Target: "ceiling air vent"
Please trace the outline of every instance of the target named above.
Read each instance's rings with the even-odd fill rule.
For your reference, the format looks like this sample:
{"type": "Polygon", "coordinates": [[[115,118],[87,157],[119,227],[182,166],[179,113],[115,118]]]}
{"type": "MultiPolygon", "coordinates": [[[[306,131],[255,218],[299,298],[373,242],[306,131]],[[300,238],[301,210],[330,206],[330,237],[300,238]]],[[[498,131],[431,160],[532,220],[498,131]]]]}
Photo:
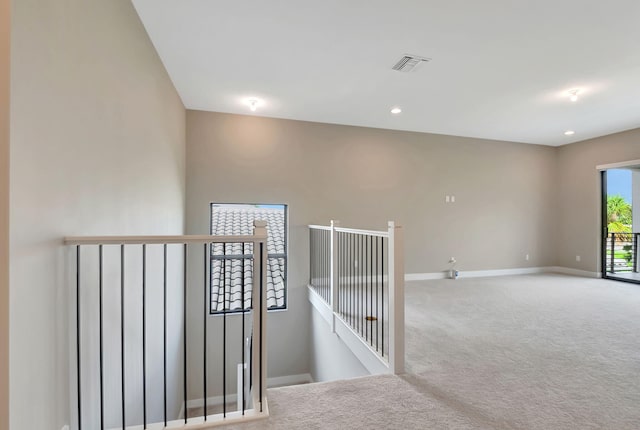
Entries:
{"type": "Polygon", "coordinates": [[[394,70],[402,72],[409,72],[415,69],[421,63],[430,61],[430,58],[428,58],[412,55],[407,54],[398,60],[392,68],[394,70]]]}

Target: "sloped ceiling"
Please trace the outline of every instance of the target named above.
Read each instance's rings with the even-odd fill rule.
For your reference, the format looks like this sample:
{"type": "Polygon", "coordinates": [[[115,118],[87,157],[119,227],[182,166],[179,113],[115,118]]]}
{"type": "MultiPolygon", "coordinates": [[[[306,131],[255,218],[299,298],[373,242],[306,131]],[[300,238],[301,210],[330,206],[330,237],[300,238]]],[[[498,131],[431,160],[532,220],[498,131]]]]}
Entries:
{"type": "Polygon", "coordinates": [[[187,109],[193,109],[402,130],[447,134],[549,145],[560,145],[640,126],[640,2],[631,0],[535,0],[424,0],[420,1],[332,0],[215,1],[211,0],[132,0],[187,109]],[[433,59],[409,74],[393,71],[390,67],[407,52],[433,59]],[[245,103],[248,97],[258,97],[264,101],[254,114],[245,103]],[[567,90],[580,89],[578,102],[570,102],[567,90]],[[398,105],[403,113],[392,116],[390,109],[398,105]],[[570,136],[563,135],[568,129],[576,132],[570,136]]]}

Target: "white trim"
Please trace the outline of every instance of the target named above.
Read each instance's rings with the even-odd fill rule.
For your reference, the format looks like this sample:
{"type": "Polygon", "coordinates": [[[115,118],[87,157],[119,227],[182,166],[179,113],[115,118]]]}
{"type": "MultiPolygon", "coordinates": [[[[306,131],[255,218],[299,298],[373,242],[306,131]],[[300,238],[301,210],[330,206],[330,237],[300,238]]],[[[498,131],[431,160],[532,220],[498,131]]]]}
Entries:
{"type": "Polygon", "coordinates": [[[348,228],[343,228],[339,227],[341,228],[336,228],[335,231],[344,233],[348,233],[361,235],[365,235],[383,237],[389,237],[389,235],[388,231],[380,231],[368,230],[348,228]]]}
{"type": "MultiPolygon", "coordinates": [[[[388,231],[384,231],[368,230],[358,229],[339,227],[335,227],[334,231],[345,233],[350,233],[354,234],[375,236],[382,237],[389,237],[388,231]]],[[[309,229],[332,231],[332,227],[330,226],[312,225],[308,225],[309,229]]]]}
{"type": "Polygon", "coordinates": [[[200,235],[176,235],[154,236],[79,236],[64,237],[64,245],[89,245],[112,244],[177,244],[200,243],[236,243],[257,242],[266,241],[267,237],[267,232],[266,230],[267,222],[263,220],[254,220],[253,224],[254,228],[252,235],[230,235],[226,236],[200,235]]]}
{"type": "MultiPolygon", "coordinates": [[[[311,375],[308,373],[303,374],[289,375],[278,377],[267,378],[267,385],[269,388],[273,387],[304,384],[313,382],[311,375]]],[[[217,406],[223,404],[224,397],[221,395],[217,396],[212,396],[207,398],[207,406],[217,406]]],[[[187,400],[187,408],[189,409],[204,406],[204,398],[199,398],[195,399],[187,400]]],[[[233,403],[237,401],[237,394],[227,394],[226,399],[228,404],[233,403]]],[[[184,419],[184,403],[183,403],[179,417],[184,419]]]]}
{"type": "MultiPolygon", "coordinates": [[[[509,269],[480,270],[470,271],[459,270],[459,278],[493,277],[496,276],[509,276],[544,273],[558,273],[570,275],[594,278],[601,278],[601,272],[593,272],[570,268],[557,266],[550,266],[546,267],[519,268],[509,269]]],[[[422,273],[407,273],[405,276],[405,281],[417,281],[443,279],[449,278],[447,270],[442,272],[422,273]]]]}
{"type": "Polygon", "coordinates": [[[506,276],[521,275],[532,274],[545,273],[545,267],[534,267],[532,268],[524,268],[504,269],[488,270],[466,271],[459,271],[459,277],[462,278],[489,277],[500,276],[506,276]]]}
{"type": "Polygon", "coordinates": [[[599,165],[596,166],[596,170],[602,171],[603,170],[619,168],[626,167],[635,167],[640,166],[640,159],[636,160],[632,160],[621,162],[599,165]]]}
{"type": "MultiPolygon", "coordinates": [[[[188,419],[186,425],[183,418],[176,420],[168,421],[165,428],[164,422],[152,423],[148,424],[146,428],[149,430],[154,430],[171,429],[194,430],[207,429],[224,425],[236,424],[268,418],[269,414],[268,404],[265,398],[262,412],[251,409],[246,410],[243,416],[241,411],[228,412],[225,419],[222,413],[208,416],[206,422],[202,416],[188,419]]],[[[143,430],[143,425],[137,425],[135,426],[128,426],[126,430],[143,430]]]]}
{"type": "Polygon", "coordinates": [[[336,335],[340,338],[363,365],[372,375],[381,374],[386,374],[391,372],[388,363],[381,357],[367,344],[359,336],[340,316],[335,315],[336,323],[336,335]]]}
{"type": "Polygon", "coordinates": [[[314,225],[308,225],[308,227],[309,229],[324,230],[330,231],[331,229],[331,227],[330,226],[314,225]]]}
{"type": "Polygon", "coordinates": [[[146,236],[104,236],[64,237],[64,245],[70,245],[131,244],[186,244],[193,243],[197,244],[208,243],[243,243],[265,241],[268,237],[263,234],[259,235],[242,235],[222,236],[202,235],[146,236]]]}
{"type": "Polygon", "coordinates": [[[405,281],[414,281],[427,280],[446,279],[448,276],[448,271],[442,271],[444,272],[421,273],[409,273],[405,274],[405,281]]]}
{"type": "Polygon", "coordinates": [[[331,308],[324,300],[314,289],[311,285],[308,285],[309,295],[308,297],[309,301],[319,313],[322,318],[332,327],[333,325],[333,312],[331,308]]]}
{"type": "MultiPolygon", "coordinates": [[[[224,397],[222,395],[207,397],[207,406],[218,406],[223,404],[224,397]]],[[[187,400],[187,409],[195,408],[204,406],[204,399],[202,398],[187,400]]],[[[227,404],[236,402],[237,398],[237,394],[229,394],[226,396],[227,404]]],[[[184,402],[182,405],[180,417],[184,419],[184,402]]]]}
{"type": "Polygon", "coordinates": [[[332,321],[335,321],[335,333],[344,343],[365,368],[372,374],[385,374],[390,373],[389,365],[382,357],[360,338],[360,337],[345,321],[332,311],[328,304],[309,286],[309,300],[313,307],[323,318],[327,323],[330,331],[332,321]]]}
{"type": "Polygon", "coordinates": [[[388,315],[389,329],[389,368],[395,374],[405,374],[405,310],[404,277],[405,273],[404,262],[404,236],[402,227],[397,225],[392,221],[388,221],[388,236],[389,234],[388,255],[389,260],[388,267],[388,289],[389,311],[388,315]]]}
{"type": "MultiPolygon", "coordinates": [[[[333,313],[338,312],[339,278],[338,273],[339,260],[338,259],[338,252],[336,252],[336,248],[338,241],[338,237],[336,229],[340,224],[338,220],[331,220],[331,227],[330,250],[330,258],[331,262],[330,271],[330,302],[333,313]]],[[[331,325],[332,333],[335,333],[335,319],[332,318],[331,325]]]]}
{"type": "Polygon", "coordinates": [[[601,278],[603,273],[599,272],[594,272],[577,269],[565,267],[557,266],[545,267],[547,273],[557,273],[576,276],[592,278],[601,278]]]}
{"type": "Polygon", "coordinates": [[[298,385],[312,383],[313,379],[309,373],[303,373],[305,374],[286,375],[284,376],[267,378],[267,386],[270,388],[284,386],[298,385]]]}

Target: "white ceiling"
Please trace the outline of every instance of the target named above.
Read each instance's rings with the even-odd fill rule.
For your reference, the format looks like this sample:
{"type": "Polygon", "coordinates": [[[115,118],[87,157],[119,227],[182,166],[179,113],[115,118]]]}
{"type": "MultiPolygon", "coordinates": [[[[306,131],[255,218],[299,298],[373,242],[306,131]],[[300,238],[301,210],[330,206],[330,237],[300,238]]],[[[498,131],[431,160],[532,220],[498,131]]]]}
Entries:
{"type": "Polygon", "coordinates": [[[393,0],[132,0],[187,109],[194,109],[252,115],[243,100],[254,95],[265,101],[255,114],[262,116],[553,145],[560,145],[640,126],[640,2],[636,0],[393,0]],[[433,58],[411,74],[391,70],[392,65],[406,53],[433,58]],[[582,88],[579,100],[572,104],[565,92],[573,88],[582,88]],[[401,106],[403,113],[396,116],[389,113],[392,106],[401,106]],[[564,136],[564,130],[575,130],[574,136],[564,136]]]}

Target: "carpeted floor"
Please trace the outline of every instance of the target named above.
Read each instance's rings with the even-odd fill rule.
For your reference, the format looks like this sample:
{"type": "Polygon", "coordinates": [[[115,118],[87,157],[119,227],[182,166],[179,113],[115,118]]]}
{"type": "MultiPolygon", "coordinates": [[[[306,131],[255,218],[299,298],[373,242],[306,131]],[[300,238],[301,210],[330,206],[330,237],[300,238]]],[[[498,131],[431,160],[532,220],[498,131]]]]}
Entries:
{"type": "Polygon", "coordinates": [[[419,393],[410,383],[399,377],[391,375],[356,378],[345,381],[337,381],[279,388],[268,390],[270,415],[269,419],[225,428],[232,429],[279,429],[304,430],[329,429],[334,430],[345,429],[401,429],[412,430],[425,429],[425,416],[433,429],[471,429],[475,428],[466,417],[437,400],[429,398],[419,393]]]}
{"type": "Polygon", "coordinates": [[[270,420],[230,428],[245,429],[530,429],[550,430],[557,429],[640,429],[640,286],[609,281],[557,275],[528,276],[447,280],[408,283],[406,304],[407,376],[380,376],[269,390],[270,420]]]}

